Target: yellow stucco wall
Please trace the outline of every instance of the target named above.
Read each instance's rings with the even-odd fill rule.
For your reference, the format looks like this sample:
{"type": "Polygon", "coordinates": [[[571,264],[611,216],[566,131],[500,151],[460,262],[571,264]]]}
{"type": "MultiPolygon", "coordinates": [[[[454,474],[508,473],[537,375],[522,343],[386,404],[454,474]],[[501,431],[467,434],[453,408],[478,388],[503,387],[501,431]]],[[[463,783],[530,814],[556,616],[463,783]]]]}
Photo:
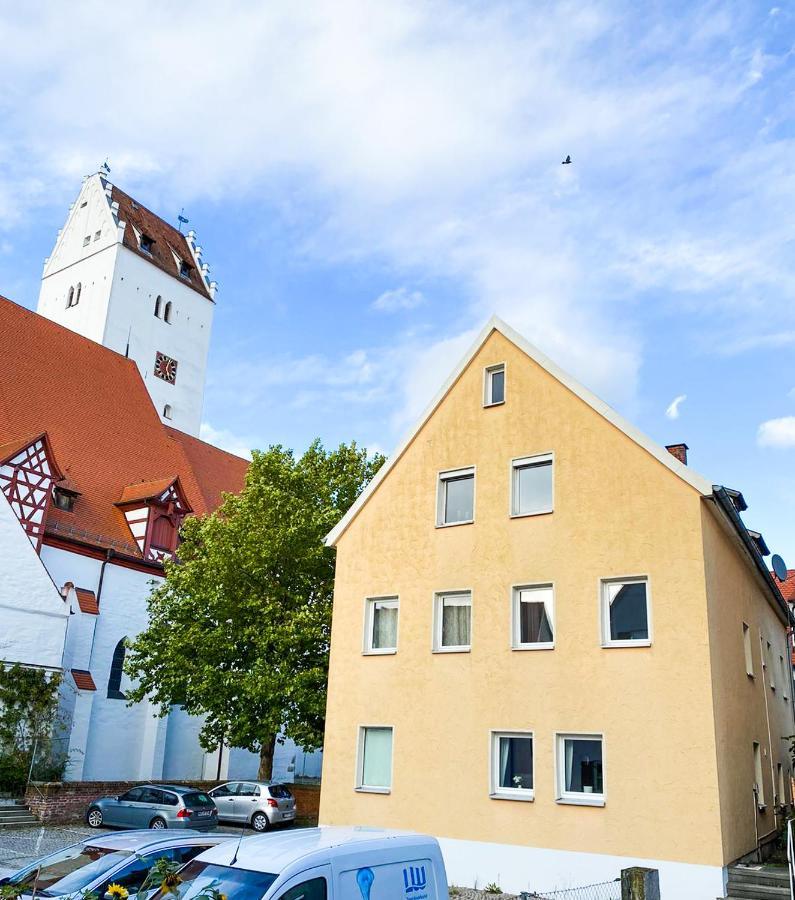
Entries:
{"type": "Polygon", "coordinates": [[[788,658],[784,618],[767,602],[758,580],[738,553],[734,540],[725,530],[709,504],[705,504],[702,511],[710,630],[714,705],[724,853],[725,861],[732,861],[752,849],[756,842],[753,784],[755,780],[753,742],[757,741],[762,747],[762,769],[766,810],[757,814],[756,825],[760,838],[775,830],[782,820],[774,811],[774,801],[779,793],[777,767],[780,762],[784,768],[786,802],[790,802],[788,742],[781,738],[795,733],[792,711],[792,682],[790,669],[781,663],[788,658]],[[754,678],[746,674],[743,622],[750,628],[754,678]],[[770,664],[776,689],[770,687],[770,672],[763,672],[762,655],[767,656],[767,642],[772,644],[770,664]]]}
{"type": "Polygon", "coordinates": [[[609,423],[498,332],[492,333],[433,415],[339,541],[320,820],[329,824],[367,824],[416,829],[447,837],[719,865],[725,861],[721,839],[700,494],[609,423]],[[600,809],[556,804],[553,747],[555,731],[604,733],[606,806],[600,809]],[[598,579],[642,574],[650,578],[653,642],[650,648],[601,648],[598,579]],[[491,729],[532,730],[535,735],[535,799],[532,803],[489,799],[489,734],[491,729]],[[547,581],[555,583],[555,650],[511,651],[511,585],[547,581]],[[510,459],[550,451],[555,452],[555,510],[551,515],[509,519],[510,459]],[[354,791],[358,725],[382,724],[394,726],[393,785],[389,796],[354,791]],[[459,588],[472,589],[472,651],[453,654],[431,653],[433,592],[459,588]],[[435,529],[437,473],[441,470],[476,464],[476,523],[447,529],[435,529]],[[392,594],[400,597],[399,646],[395,656],[362,656],[364,598],[392,594]],[[507,363],[507,402],[498,408],[482,408],[483,367],[501,362],[507,363]]]}

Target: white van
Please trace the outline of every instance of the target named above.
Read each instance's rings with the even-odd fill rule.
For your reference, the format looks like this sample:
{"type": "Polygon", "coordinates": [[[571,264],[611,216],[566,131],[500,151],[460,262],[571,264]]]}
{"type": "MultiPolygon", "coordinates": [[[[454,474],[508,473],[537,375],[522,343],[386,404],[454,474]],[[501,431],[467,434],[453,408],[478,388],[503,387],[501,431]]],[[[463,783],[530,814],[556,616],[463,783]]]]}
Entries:
{"type": "MultiPolygon", "coordinates": [[[[329,826],[253,836],[227,842],[202,853],[181,870],[178,900],[222,900],[269,900],[448,900],[446,874],[439,846],[435,838],[406,832],[329,826]]],[[[174,900],[171,896],[158,892],[155,900],[174,900]]]]}

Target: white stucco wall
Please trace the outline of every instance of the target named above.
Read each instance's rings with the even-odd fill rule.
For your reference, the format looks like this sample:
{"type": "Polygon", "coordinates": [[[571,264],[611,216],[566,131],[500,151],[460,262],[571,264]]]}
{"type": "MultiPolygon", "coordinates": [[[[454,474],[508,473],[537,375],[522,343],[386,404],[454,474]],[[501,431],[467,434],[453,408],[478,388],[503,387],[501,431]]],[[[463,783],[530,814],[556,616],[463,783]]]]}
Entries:
{"type": "Polygon", "coordinates": [[[0,493],[0,623],[0,660],[57,669],[61,669],[69,617],[69,610],[5,497],[0,493]]]}
{"type": "Polygon", "coordinates": [[[201,422],[207,359],[214,308],[214,303],[125,247],[120,246],[114,274],[103,345],[124,354],[129,338],[130,356],[136,362],[161,419],[166,403],[172,407],[172,418],[162,420],[189,434],[198,435],[201,422]],[[172,385],[154,375],[155,356],[158,350],[178,362],[176,382],[172,385]],[[172,302],[171,323],[153,315],[157,296],[162,296],[163,305],[172,302]]]}

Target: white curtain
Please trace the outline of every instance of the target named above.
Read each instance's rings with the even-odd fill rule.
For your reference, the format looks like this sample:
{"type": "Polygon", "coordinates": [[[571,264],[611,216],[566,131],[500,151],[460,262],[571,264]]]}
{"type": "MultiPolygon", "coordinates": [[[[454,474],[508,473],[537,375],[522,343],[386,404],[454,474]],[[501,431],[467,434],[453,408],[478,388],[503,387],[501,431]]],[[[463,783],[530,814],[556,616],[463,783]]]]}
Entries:
{"type": "Polygon", "coordinates": [[[499,745],[499,787],[512,787],[514,786],[511,780],[511,771],[509,770],[510,746],[510,740],[506,738],[500,738],[499,745]]]}
{"type": "Polygon", "coordinates": [[[470,640],[471,601],[469,595],[461,595],[442,596],[442,628],[441,643],[443,647],[469,646],[470,640]]]}
{"type": "Polygon", "coordinates": [[[362,752],[363,756],[362,767],[362,786],[387,788],[391,786],[392,738],[392,728],[371,728],[364,728],[362,752]]]}
{"type": "Polygon", "coordinates": [[[383,603],[376,602],[373,606],[373,621],[372,644],[373,649],[383,649],[396,648],[397,642],[398,605],[393,602],[383,603]]]}
{"type": "Polygon", "coordinates": [[[571,740],[565,740],[565,764],[566,768],[565,773],[565,781],[564,790],[568,791],[577,790],[573,786],[573,766],[574,746],[575,742],[571,740]]]}

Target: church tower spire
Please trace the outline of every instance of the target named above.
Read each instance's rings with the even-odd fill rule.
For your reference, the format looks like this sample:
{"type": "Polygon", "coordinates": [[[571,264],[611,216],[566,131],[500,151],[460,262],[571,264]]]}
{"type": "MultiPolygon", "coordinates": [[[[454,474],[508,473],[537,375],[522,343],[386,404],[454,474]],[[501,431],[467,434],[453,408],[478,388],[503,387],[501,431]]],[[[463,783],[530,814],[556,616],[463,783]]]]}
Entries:
{"type": "Polygon", "coordinates": [[[181,232],[111,183],[107,161],[96,174],[87,177],[45,264],[38,304],[39,314],[135,360],[161,420],[191,435],[198,435],[201,421],[207,357],[217,288],[193,231],[181,232]]]}

